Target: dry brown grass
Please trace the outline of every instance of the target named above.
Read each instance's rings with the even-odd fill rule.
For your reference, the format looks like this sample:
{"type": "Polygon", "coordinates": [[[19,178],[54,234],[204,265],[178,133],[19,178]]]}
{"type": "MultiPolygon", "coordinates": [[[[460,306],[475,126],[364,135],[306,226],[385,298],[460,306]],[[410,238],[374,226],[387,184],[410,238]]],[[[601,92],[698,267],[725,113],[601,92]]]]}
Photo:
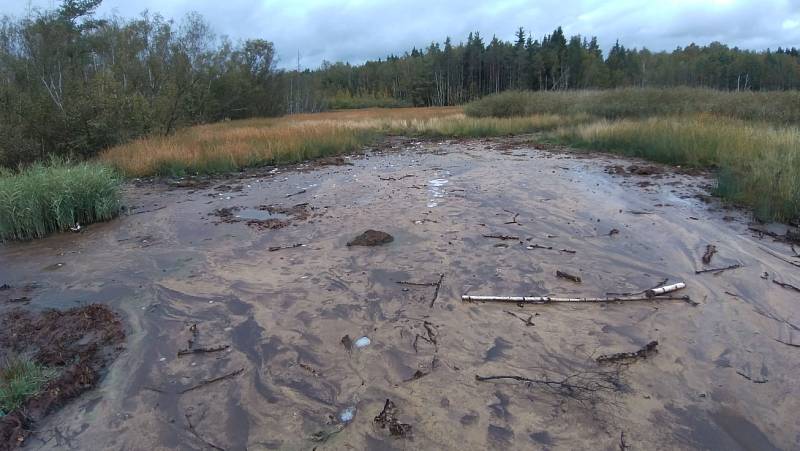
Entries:
{"type": "Polygon", "coordinates": [[[158,136],[141,139],[107,150],[101,154],[100,160],[113,166],[127,176],[170,175],[189,173],[211,173],[231,171],[246,167],[270,164],[297,162],[319,157],[356,151],[378,136],[389,134],[404,134],[416,136],[482,137],[523,133],[554,128],[574,120],[554,115],[540,115],[523,118],[466,118],[460,107],[431,107],[429,108],[367,109],[296,115],[279,118],[260,118],[203,125],[189,128],[167,137],[158,136]]]}

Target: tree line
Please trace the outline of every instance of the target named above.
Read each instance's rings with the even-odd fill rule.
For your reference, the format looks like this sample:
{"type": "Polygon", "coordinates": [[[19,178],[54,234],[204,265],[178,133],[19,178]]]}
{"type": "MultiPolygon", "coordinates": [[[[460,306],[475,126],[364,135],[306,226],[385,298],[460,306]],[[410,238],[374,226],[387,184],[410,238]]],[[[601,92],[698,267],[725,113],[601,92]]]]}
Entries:
{"type": "Polygon", "coordinates": [[[93,14],[102,0],[66,0],[55,10],[39,11],[21,19],[3,18],[0,23],[0,165],[12,166],[54,155],[88,157],[105,148],[148,134],[170,134],[183,125],[233,118],[278,115],[285,112],[283,89],[275,68],[275,50],[272,43],[261,39],[236,42],[216,37],[207,22],[197,14],[189,14],[179,23],[146,13],[134,19],[115,17],[99,19],[93,14]]]}
{"type": "Polygon", "coordinates": [[[511,43],[494,37],[487,44],[479,32],[471,33],[465,42],[455,43],[449,38],[424,48],[357,65],[324,62],[317,70],[277,70],[274,44],[261,38],[235,41],[217,35],[199,14],[191,13],[178,22],[148,12],[134,18],[111,17],[99,18],[94,14],[102,0],[65,0],[53,10],[38,10],[22,18],[0,18],[0,166],[12,166],[56,155],[86,158],[103,149],[148,134],[169,134],[186,125],[230,119],[316,111],[340,107],[426,105],[456,105],[485,95],[511,89],[562,90],[591,88],[697,86],[727,90],[797,89],[800,85],[800,56],[795,48],[772,51],[748,51],[714,43],[707,46],[692,45],[669,52],[629,49],[617,42],[606,56],[595,38],[567,37],[561,28],[537,39],[520,27],[511,43]]]}
{"type": "Polygon", "coordinates": [[[760,51],[745,50],[714,42],[706,46],[690,45],[678,48],[671,52],[653,52],[647,49],[627,48],[617,41],[605,57],[596,37],[588,38],[578,35],[567,38],[560,27],[536,40],[522,28],[517,29],[515,40],[509,42],[493,37],[487,45],[479,32],[470,33],[465,43],[454,44],[448,37],[443,44],[433,43],[424,49],[413,49],[401,56],[390,55],[386,58],[357,65],[343,63],[325,64],[319,70],[306,73],[328,92],[352,98],[401,100],[410,105],[451,105],[467,102],[488,94],[509,90],[539,90],[600,89],[626,87],[662,87],[685,86],[729,90],[784,90],[800,88],[800,52],[797,48],[760,51]]]}

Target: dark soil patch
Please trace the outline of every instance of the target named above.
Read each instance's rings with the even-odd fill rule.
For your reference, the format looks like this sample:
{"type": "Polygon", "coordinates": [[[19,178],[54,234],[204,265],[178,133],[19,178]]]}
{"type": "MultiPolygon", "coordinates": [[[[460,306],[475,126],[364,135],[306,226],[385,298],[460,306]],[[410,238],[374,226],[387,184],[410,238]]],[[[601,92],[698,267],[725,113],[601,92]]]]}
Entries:
{"type": "Polygon", "coordinates": [[[368,230],[347,243],[348,246],[376,246],[392,242],[394,239],[391,235],[385,232],[373,230],[368,230]]]}
{"type": "Polygon", "coordinates": [[[22,407],[0,418],[0,450],[13,449],[22,445],[34,424],[70,400],[97,385],[104,370],[121,351],[125,336],[124,328],[120,317],[107,307],[99,304],[93,304],[64,311],[52,310],[41,312],[33,312],[17,308],[4,313],[0,330],[0,358],[5,359],[15,355],[27,355],[38,363],[58,370],[58,376],[46,385],[40,393],[26,401],[22,407]]]}
{"type": "Polygon", "coordinates": [[[244,222],[249,226],[262,230],[279,229],[288,226],[294,221],[301,221],[306,220],[312,216],[313,212],[313,207],[306,203],[302,203],[290,207],[271,205],[264,205],[253,208],[255,210],[263,211],[276,216],[275,218],[255,219],[244,218],[238,217],[237,213],[244,209],[241,207],[227,207],[215,210],[212,215],[219,217],[222,222],[227,223],[244,222]]]}

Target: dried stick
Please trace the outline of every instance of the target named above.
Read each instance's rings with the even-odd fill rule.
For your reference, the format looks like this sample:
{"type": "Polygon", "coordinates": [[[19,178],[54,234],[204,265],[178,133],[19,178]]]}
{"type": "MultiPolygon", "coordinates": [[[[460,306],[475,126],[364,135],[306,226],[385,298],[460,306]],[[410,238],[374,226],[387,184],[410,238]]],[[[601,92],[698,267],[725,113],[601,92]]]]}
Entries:
{"type": "Polygon", "coordinates": [[[225,451],[225,449],[218,446],[208,441],[201,436],[199,434],[196,430],[194,426],[191,422],[189,414],[184,414],[187,421],[188,426],[188,430],[199,440],[209,447],[219,451],[225,451]]]}
{"type": "Polygon", "coordinates": [[[200,348],[179,350],[177,354],[179,356],[183,356],[193,354],[198,354],[218,352],[226,350],[231,347],[228,345],[220,345],[222,346],[214,347],[200,348]]]}
{"type": "Polygon", "coordinates": [[[516,236],[506,235],[483,235],[484,238],[490,238],[504,240],[519,240],[520,238],[516,236]]]}
{"type": "Polygon", "coordinates": [[[285,249],[289,249],[304,246],[304,244],[300,243],[295,243],[297,244],[293,244],[284,246],[274,246],[269,248],[268,251],[271,252],[277,251],[285,249]]]}
{"type": "Polygon", "coordinates": [[[232,372],[212,379],[203,381],[200,383],[180,391],[179,394],[183,394],[214,383],[220,381],[230,378],[234,377],[244,372],[244,368],[240,369],[232,372]]]}
{"type": "Polygon", "coordinates": [[[444,278],[444,273],[441,273],[439,279],[436,283],[435,285],[436,289],[435,290],[434,295],[430,303],[429,307],[432,308],[434,304],[438,297],[439,292],[444,278]]]}
{"type": "Polygon", "coordinates": [[[720,273],[724,271],[729,270],[740,268],[742,266],[739,264],[734,264],[729,266],[720,268],[715,268],[700,270],[695,271],[695,274],[700,274],[712,272],[715,273],[720,273]]]}
{"type": "Polygon", "coordinates": [[[797,292],[800,292],[800,288],[790,284],[782,282],[779,282],[773,279],[773,283],[780,286],[784,288],[793,290],[797,292]]]}
{"type": "Polygon", "coordinates": [[[762,250],[779,259],[796,267],[800,267],[800,262],[795,262],[788,259],[781,255],[776,252],[764,247],[759,246],[762,250]]]}
{"type": "Polygon", "coordinates": [[[462,301],[468,302],[472,301],[495,302],[526,303],[537,304],[560,303],[611,302],[644,301],[665,300],[682,300],[693,305],[698,305],[687,296],[680,297],[666,296],[659,296],[685,288],[685,283],[680,282],[675,284],[648,290],[653,294],[644,296],[622,297],[596,297],[570,298],[543,296],[486,296],[462,295],[462,301]]]}

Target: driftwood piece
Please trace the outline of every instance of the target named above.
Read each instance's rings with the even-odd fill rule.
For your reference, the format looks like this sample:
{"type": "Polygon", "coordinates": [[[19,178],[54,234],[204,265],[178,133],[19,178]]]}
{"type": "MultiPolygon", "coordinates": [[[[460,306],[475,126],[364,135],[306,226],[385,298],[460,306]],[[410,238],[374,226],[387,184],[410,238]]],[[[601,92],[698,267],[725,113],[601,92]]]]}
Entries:
{"type": "Polygon", "coordinates": [[[790,260],[784,256],[776,252],[764,247],[759,246],[762,250],[779,259],[796,267],[800,267],[800,262],[797,262],[790,260]]]}
{"type": "Polygon", "coordinates": [[[304,244],[300,243],[296,243],[294,244],[282,246],[273,246],[268,248],[268,251],[271,252],[277,251],[285,249],[297,248],[298,247],[304,246],[304,244]]]}
{"type": "Polygon", "coordinates": [[[472,295],[462,295],[462,301],[467,302],[497,302],[541,304],[558,303],[578,303],[601,302],[619,302],[642,301],[671,300],[681,300],[692,305],[697,305],[697,303],[691,300],[688,296],[677,297],[664,295],[685,288],[685,283],[680,282],[675,284],[663,287],[655,288],[650,290],[653,294],[649,296],[609,297],[590,297],[574,298],[543,296],[514,296],[472,295]]]}
{"type": "Polygon", "coordinates": [[[179,356],[183,356],[193,354],[198,354],[211,353],[223,351],[228,349],[231,347],[228,345],[220,345],[222,346],[214,347],[198,348],[179,350],[177,354],[179,356]]]}
{"type": "Polygon", "coordinates": [[[556,271],[556,277],[566,279],[576,283],[581,283],[582,279],[578,276],[559,270],[556,271]]]}
{"type": "Polygon", "coordinates": [[[187,388],[180,391],[179,394],[183,394],[214,383],[237,376],[242,373],[246,369],[242,368],[240,369],[226,374],[209,380],[205,380],[198,384],[187,388]]]}
{"type": "Polygon", "coordinates": [[[797,287],[791,284],[786,283],[777,281],[773,279],[773,283],[782,287],[788,289],[798,292],[800,292],[800,288],[797,287]]]}
{"type": "Polygon", "coordinates": [[[520,240],[520,238],[516,236],[506,235],[502,235],[496,234],[498,235],[483,235],[484,238],[488,238],[504,240],[520,240]]]}
{"type": "Polygon", "coordinates": [[[743,266],[740,264],[734,264],[726,267],[716,268],[715,268],[700,270],[695,271],[695,274],[711,273],[715,273],[717,274],[727,270],[738,269],[736,268],[740,268],[743,266]]]}
{"type": "Polygon", "coordinates": [[[658,344],[658,341],[651,341],[645,345],[645,346],[634,352],[624,352],[607,355],[601,355],[596,359],[599,364],[604,364],[628,361],[638,359],[640,358],[645,359],[651,354],[655,352],[658,344]]]}

